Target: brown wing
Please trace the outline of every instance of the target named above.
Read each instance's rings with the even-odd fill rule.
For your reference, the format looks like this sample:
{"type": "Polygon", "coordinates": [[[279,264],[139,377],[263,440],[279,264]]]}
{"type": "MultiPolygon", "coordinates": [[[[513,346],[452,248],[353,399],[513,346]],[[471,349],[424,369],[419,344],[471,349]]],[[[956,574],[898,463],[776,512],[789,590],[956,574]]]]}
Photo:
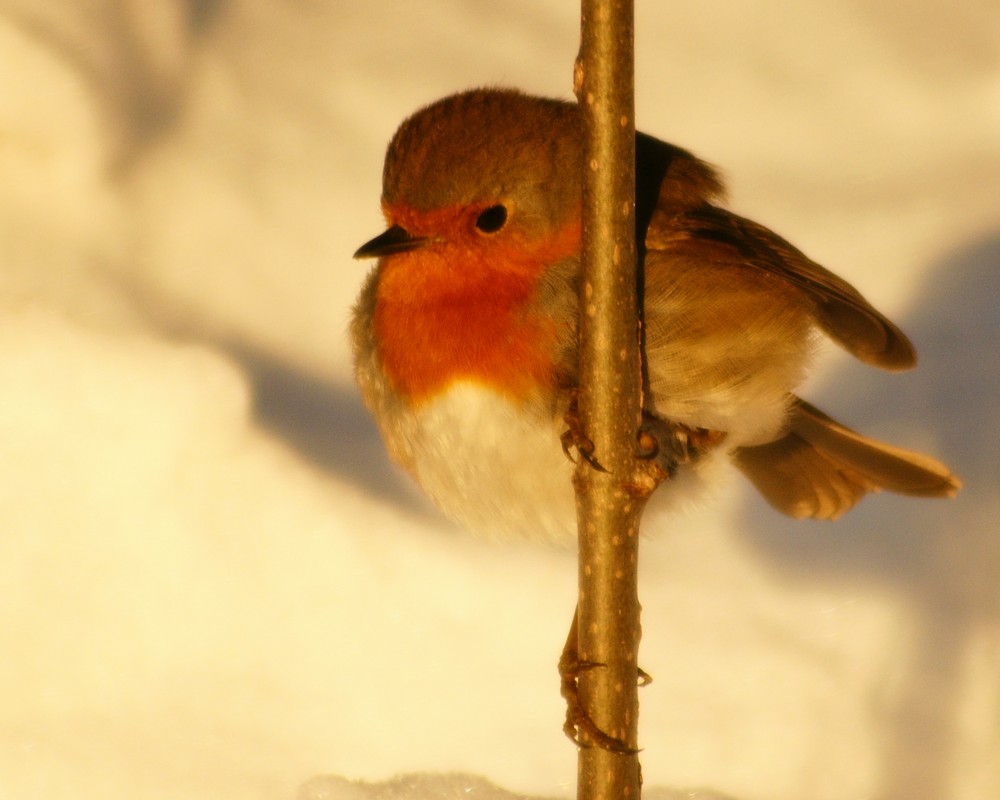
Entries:
{"type": "Polygon", "coordinates": [[[772,443],[736,450],[734,462],[775,509],[797,518],[836,519],[855,505],[864,494],[884,490],[921,497],[953,497],[961,486],[961,481],[936,459],[869,439],[840,424],[799,398],[795,398],[786,435],[772,443]]]}
{"type": "Polygon", "coordinates": [[[706,254],[723,249],[726,260],[744,263],[747,268],[761,270],[776,276],[799,289],[813,302],[816,322],[823,331],[861,361],[888,370],[904,370],[914,366],[916,359],[914,348],[902,331],[869,304],[857,290],[845,281],[809,259],[792,245],[763,226],[714,206],[705,204],[685,211],[669,219],[654,220],[647,233],[646,245],[650,249],[674,247],[684,239],[690,246],[700,242],[713,245],[705,250],[706,254]]]}

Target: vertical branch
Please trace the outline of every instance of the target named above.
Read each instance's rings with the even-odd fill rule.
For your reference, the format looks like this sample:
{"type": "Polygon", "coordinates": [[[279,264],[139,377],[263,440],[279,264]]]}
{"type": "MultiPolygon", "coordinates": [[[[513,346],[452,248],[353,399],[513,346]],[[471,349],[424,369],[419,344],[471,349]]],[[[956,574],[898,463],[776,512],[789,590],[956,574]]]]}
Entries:
{"type": "MultiPolygon", "coordinates": [[[[637,750],[639,610],[637,587],[638,526],[645,495],[634,490],[636,438],[641,415],[641,376],[638,347],[634,186],[633,0],[582,0],[581,50],[575,67],[574,88],[583,115],[587,140],[584,168],[583,279],[581,286],[580,385],[578,404],[582,431],[594,442],[594,456],[607,471],[596,470],[581,457],[574,479],[577,492],[579,547],[578,653],[581,663],[594,665],[579,674],[579,695],[583,707],[597,728],[637,750]]],[[[579,753],[578,798],[638,798],[640,787],[638,755],[584,746],[579,753]]]]}

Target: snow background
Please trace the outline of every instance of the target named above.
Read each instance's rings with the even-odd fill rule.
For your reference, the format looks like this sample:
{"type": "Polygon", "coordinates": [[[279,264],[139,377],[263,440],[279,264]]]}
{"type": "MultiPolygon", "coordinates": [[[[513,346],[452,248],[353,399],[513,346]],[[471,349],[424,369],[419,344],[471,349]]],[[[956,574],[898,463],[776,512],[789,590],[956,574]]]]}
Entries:
{"type": "MultiPolygon", "coordinates": [[[[351,383],[345,322],[367,267],[349,254],[382,228],[378,204],[382,152],[397,123],[422,104],[457,89],[490,82],[568,97],[578,35],[577,4],[526,0],[333,3],[316,0],[0,0],[0,798],[325,798],[501,796],[476,778],[416,778],[378,785],[400,773],[455,771],[479,775],[516,793],[571,797],[576,753],[564,739],[555,665],[575,603],[575,553],[539,544],[478,541],[442,520],[389,464],[351,383]]],[[[860,430],[939,455],[966,480],[953,503],[878,497],[833,525],[780,519],[735,475],[712,500],[661,526],[642,549],[643,666],[655,679],[641,694],[641,739],[646,787],[704,787],[745,800],[888,798],[976,800],[1000,796],[1000,666],[998,414],[1000,310],[1000,22],[993,0],[794,3],[711,0],[688,7],[640,1],[637,11],[638,126],[723,166],[735,209],[772,227],[852,282],[914,337],[922,365],[906,376],[881,375],[826,349],[805,396],[860,430]]]]}

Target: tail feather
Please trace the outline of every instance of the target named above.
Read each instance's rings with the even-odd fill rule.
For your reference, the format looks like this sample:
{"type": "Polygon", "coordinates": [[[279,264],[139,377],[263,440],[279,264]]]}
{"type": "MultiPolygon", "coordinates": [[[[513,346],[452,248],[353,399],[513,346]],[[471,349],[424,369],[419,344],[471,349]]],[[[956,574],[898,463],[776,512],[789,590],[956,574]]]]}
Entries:
{"type": "Polygon", "coordinates": [[[883,490],[920,497],[954,497],[961,486],[960,480],[944,465],[931,457],[875,441],[841,425],[801,399],[796,398],[786,434],[779,440],[763,445],[738,449],[735,454],[735,463],[774,508],[795,518],[836,519],[855,505],[865,493],[883,490]]]}

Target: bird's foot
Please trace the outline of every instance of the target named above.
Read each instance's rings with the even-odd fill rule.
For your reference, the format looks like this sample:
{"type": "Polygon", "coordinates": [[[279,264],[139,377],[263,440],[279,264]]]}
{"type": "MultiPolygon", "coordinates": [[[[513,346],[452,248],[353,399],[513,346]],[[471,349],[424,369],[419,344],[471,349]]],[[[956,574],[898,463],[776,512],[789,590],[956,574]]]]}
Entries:
{"type": "MultiPolygon", "coordinates": [[[[725,438],[725,433],[702,428],[694,428],[664,419],[652,413],[644,411],[636,440],[636,457],[647,465],[640,470],[644,475],[643,482],[650,480],[655,484],[673,478],[680,466],[698,461],[704,454],[713,449],[725,438]]],[[[566,456],[575,463],[574,450],[588,465],[601,472],[609,471],[596,458],[594,442],[584,432],[576,397],[574,392],[564,418],[567,427],[560,437],[561,445],[566,456]]]]}
{"type": "Polygon", "coordinates": [[[637,456],[641,459],[651,462],[669,479],[674,477],[679,466],[696,462],[706,453],[716,447],[725,437],[725,433],[701,428],[692,428],[682,424],[663,419],[645,411],[637,439],[637,456]]]}
{"type": "Polygon", "coordinates": [[[597,471],[608,472],[594,456],[595,448],[594,442],[584,433],[577,402],[577,396],[575,391],[563,419],[568,428],[559,436],[564,454],[576,464],[572,451],[576,451],[584,461],[597,471]]]}
{"type": "MultiPolygon", "coordinates": [[[[601,730],[586,711],[580,699],[578,679],[581,673],[591,669],[606,667],[600,663],[579,660],[575,630],[577,620],[574,614],[573,626],[559,661],[560,692],[566,703],[566,718],[562,729],[567,737],[580,747],[596,747],[622,755],[633,755],[639,752],[636,748],[631,747],[624,741],[601,730]]],[[[640,686],[644,686],[651,682],[650,676],[640,669],[638,673],[640,686]]]]}

